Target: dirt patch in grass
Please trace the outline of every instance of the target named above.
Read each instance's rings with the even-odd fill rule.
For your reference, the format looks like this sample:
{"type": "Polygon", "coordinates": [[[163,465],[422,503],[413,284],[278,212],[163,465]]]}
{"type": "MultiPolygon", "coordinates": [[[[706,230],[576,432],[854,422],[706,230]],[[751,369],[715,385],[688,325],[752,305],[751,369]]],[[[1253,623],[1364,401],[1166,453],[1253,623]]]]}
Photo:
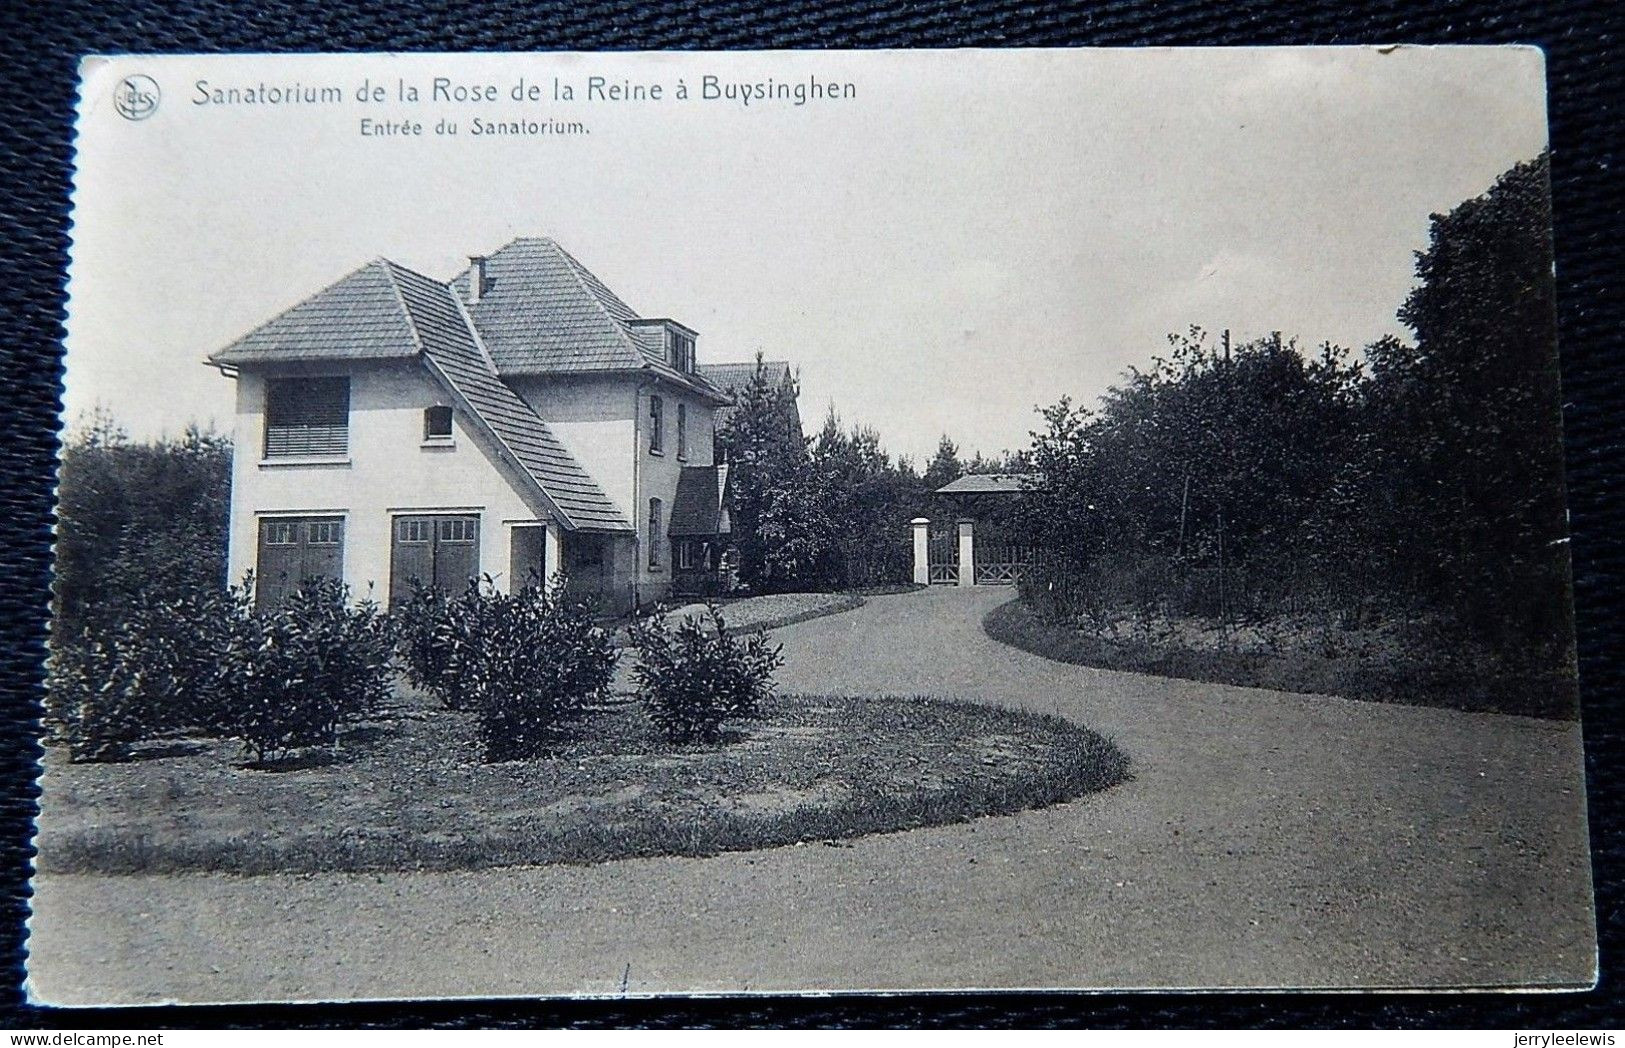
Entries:
{"type": "Polygon", "coordinates": [[[1554,719],[1575,719],[1579,712],[1575,679],[1561,675],[1484,677],[1412,664],[1383,664],[1361,659],[1357,654],[1323,657],[1300,651],[1282,655],[1255,650],[1224,651],[1205,643],[1186,645],[1173,640],[1155,644],[1097,637],[1071,627],[1046,620],[1018,598],[992,609],[983,620],[984,631],[993,639],[1055,661],[1146,674],[1292,692],[1335,695],[1360,700],[1523,715],[1554,719]]]}
{"type": "Polygon", "coordinates": [[[624,696],[602,706],[547,758],[500,764],[481,763],[471,715],[427,708],[414,698],[376,722],[357,726],[319,760],[294,760],[283,770],[247,769],[234,741],[202,739],[194,752],[170,747],[122,764],[69,764],[54,747],[46,756],[39,864],[43,871],[123,874],[204,871],[243,873],[476,868],[520,864],[578,863],[667,854],[697,856],[936,825],[1052,804],[1110,787],[1127,776],[1127,759],[1109,741],[1064,719],[966,703],[899,697],[784,696],[775,700],[767,716],[718,747],[675,747],[661,740],[639,705],[624,696]]]}

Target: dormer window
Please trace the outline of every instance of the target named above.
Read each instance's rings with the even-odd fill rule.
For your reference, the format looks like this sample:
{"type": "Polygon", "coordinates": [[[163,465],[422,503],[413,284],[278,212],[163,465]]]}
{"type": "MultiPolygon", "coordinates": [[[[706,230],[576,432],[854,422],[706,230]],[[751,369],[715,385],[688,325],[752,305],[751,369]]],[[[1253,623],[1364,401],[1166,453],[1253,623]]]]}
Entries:
{"type": "Polygon", "coordinates": [[[424,443],[441,444],[451,443],[453,439],[453,412],[449,406],[433,406],[426,409],[424,413],[423,436],[424,443]]]}
{"type": "Polygon", "coordinates": [[[667,334],[668,346],[668,360],[679,372],[690,373],[695,369],[695,341],[691,335],[673,328],[668,328],[667,334]]]}

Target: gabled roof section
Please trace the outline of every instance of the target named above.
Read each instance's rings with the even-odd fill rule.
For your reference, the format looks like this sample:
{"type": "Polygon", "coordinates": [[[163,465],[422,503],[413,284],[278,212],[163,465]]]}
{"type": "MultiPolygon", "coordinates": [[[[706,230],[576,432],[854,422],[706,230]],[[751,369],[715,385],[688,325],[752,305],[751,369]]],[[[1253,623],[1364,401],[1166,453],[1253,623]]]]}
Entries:
{"type": "Polygon", "coordinates": [[[208,358],[215,365],[236,365],[260,362],[273,362],[408,358],[418,354],[412,330],[396,292],[388,263],[380,258],[353,272],[242,337],[208,358]]]}
{"type": "Polygon", "coordinates": [[[568,529],[630,531],[632,526],[534,411],[499,376],[470,323],[463,304],[447,286],[393,263],[384,263],[428,365],[485,428],[501,450],[507,452],[568,529]]]}
{"type": "MultiPolygon", "coordinates": [[[[700,376],[729,397],[734,403],[717,408],[714,415],[714,426],[721,431],[737,410],[738,396],[751,382],[756,370],[756,361],[699,364],[698,369],[700,376]]],[[[792,368],[788,362],[763,360],[764,376],[770,387],[783,387],[794,382],[792,368]]]]}
{"type": "MultiPolygon", "coordinates": [[[[550,238],[518,238],[485,259],[485,282],[478,302],[466,307],[499,373],[566,372],[641,368],[652,361],[630,331],[628,323],[639,316],[584,266],[550,238]]],[[[467,301],[471,271],[466,270],[452,281],[452,287],[467,301]]]]}
{"type": "MultiPolygon", "coordinates": [[[[715,387],[732,395],[744,389],[750,382],[756,371],[756,361],[752,361],[699,364],[698,372],[715,387]]],[[[762,364],[764,371],[764,376],[770,385],[781,386],[792,379],[792,370],[789,362],[764,360],[762,364]]]]}
{"type": "Polygon", "coordinates": [[[996,473],[992,474],[967,474],[937,489],[934,494],[1010,494],[1023,492],[1039,481],[1038,475],[1032,474],[996,473]]]}
{"type": "Polygon", "coordinates": [[[728,465],[684,467],[680,474],[667,533],[672,537],[715,536],[722,533],[723,517],[723,501],[725,496],[728,465]]]}

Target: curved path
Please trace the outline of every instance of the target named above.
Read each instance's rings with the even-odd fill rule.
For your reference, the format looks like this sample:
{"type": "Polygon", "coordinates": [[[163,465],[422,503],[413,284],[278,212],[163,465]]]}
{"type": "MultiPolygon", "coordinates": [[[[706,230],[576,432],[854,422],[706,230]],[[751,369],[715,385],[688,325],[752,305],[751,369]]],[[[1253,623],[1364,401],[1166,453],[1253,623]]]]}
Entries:
{"type": "Polygon", "coordinates": [[[1113,736],[1135,762],[1132,782],[1067,805],[955,826],[725,856],[470,872],[260,877],[42,878],[37,887],[32,991],[60,1003],[376,998],[622,992],[747,991],[993,987],[1292,987],[1573,985],[1590,983],[1595,953],[1577,725],[1513,717],[1356,702],[1140,676],[1053,663],[991,641],[979,619],[1011,591],[938,589],[871,600],[861,609],[783,629],[785,691],[949,695],[1058,713],[1113,736]]]}

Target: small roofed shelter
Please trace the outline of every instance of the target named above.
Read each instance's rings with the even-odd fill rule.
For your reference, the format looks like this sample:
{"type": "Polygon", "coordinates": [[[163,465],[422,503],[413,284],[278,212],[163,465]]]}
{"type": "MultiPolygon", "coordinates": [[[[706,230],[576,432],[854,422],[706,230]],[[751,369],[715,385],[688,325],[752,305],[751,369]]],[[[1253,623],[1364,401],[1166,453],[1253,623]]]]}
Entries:
{"type": "Polygon", "coordinates": [[[933,491],[931,517],[938,527],[947,528],[964,519],[972,520],[977,528],[978,541],[1005,544],[1020,544],[1015,513],[1021,494],[1037,482],[1039,475],[1028,473],[987,473],[964,475],[933,491]]]}
{"type": "Polygon", "coordinates": [[[684,596],[711,596],[723,594],[734,588],[737,559],[732,540],[732,530],[728,501],[729,465],[684,467],[680,474],[668,532],[672,543],[672,593],[684,596]]]}

